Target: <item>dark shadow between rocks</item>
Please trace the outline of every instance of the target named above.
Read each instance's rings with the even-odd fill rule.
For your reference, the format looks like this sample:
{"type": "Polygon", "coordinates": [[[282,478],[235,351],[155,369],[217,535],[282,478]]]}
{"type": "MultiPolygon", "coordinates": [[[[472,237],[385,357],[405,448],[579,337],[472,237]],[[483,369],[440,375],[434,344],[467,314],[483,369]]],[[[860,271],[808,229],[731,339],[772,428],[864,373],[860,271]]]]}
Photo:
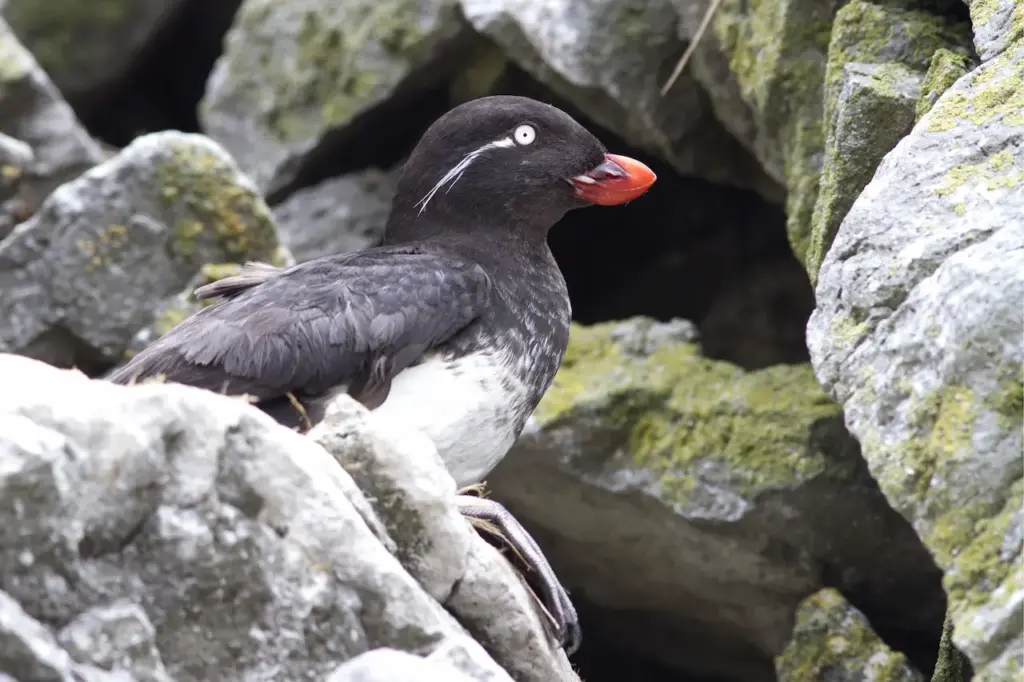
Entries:
{"type": "Polygon", "coordinates": [[[86,100],[71,102],[83,123],[92,135],[115,147],[124,147],[141,134],[171,129],[187,132],[199,132],[197,109],[214,63],[223,51],[223,41],[242,0],[223,0],[215,2],[192,0],[183,7],[174,18],[150,43],[124,78],[86,100]]]}

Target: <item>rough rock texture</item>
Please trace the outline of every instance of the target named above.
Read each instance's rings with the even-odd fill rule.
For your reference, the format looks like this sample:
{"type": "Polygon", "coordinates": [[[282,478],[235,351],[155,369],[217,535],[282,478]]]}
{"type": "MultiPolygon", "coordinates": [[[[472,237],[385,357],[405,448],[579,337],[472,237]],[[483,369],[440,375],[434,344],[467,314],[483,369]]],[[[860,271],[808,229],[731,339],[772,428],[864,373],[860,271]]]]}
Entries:
{"type": "Polygon", "coordinates": [[[24,218],[32,214],[52,190],[62,183],[74,178],[103,159],[102,151],[79,123],[72,110],[34,58],[18,40],[8,24],[0,18],[0,131],[28,145],[32,152],[32,161],[26,167],[19,193],[24,204],[24,218]]]}
{"type": "Polygon", "coordinates": [[[344,127],[347,134],[355,135],[358,128],[349,125],[384,101],[432,85],[448,48],[462,35],[466,28],[455,12],[454,0],[429,0],[425,2],[361,0],[346,2],[245,0],[226,39],[225,51],[210,77],[200,113],[205,132],[222,143],[268,195],[289,183],[309,156],[315,152],[329,134],[344,127]]]}
{"type": "Polygon", "coordinates": [[[1011,48],[1014,44],[1024,40],[1024,6],[1017,0],[964,0],[969,7],[974,33],[974,43],[978,53],[983,60],[988,60],[1011,48]]]}
{"type": "Polygon", "coordinates": [[[473,27],[496,42],[520,66],[592,117],[597,123],[671,162],[680,173],[756,189],[770,197],[779,197],[778,185],[769,180],[736,140],[717,124],[704,93],[688,78],[682,78],[665,97],[660,94],[660,87],[682,50],[675,33],[676,12],[669,0],[600,0],[584,3],[567,0],[460,0],[468,20],[473,27]]]}
{"type": "Polygon", "coordinates": [[[281,427],[243,401],[176,385],[117,386],[14,355],[0,355],[0,375],[20,390],[0,395],[0,529],[0,588],[10,597],[0,604],[0,637],[31,644],[0,646],[0,666],[100,666],[111,670],[101,681],[324,679],[343,663],[374,648],[391,647],[446,663],[475,679],[506,682],[510,679],[429,592],[460,603],[448,607],[457,615],[470,606],[470,630],[524,682],[577,681],[562,652],[551,650],[532,603],[508,563],[470,529],[454,508],[454,484],[425,437],[377,421],[351,400],[340,400],[316,435],[339,461],[361,464],[372,505],[341,466],[314,441],[281,427]],[[474,561],[491,581],[502,581],[506,601],[495,606],[488,592],[475,590],[474,561]],[[497,649],[512,640],[523,648],[497,649]],[[481,622],[490,623],[492,630],[473,630],[481,622]]]}
{"type": "Polygon", "coordinates": [[[932,107],[941,95],[952,86],[973,67],[970,59],[965,55],[942,48],[936,51],[933,55],[931,63],[921,83],[921,94],[916,110],[916,120],[920,120],[932,107]]]}
{"type": "Polygon", "coordinates": [[[23,179],[28,168],[33,162],[34,156],[31,148],[25,143],[0,133],[0,241],[4,238],[16,225],[29,217],[28,203],[19,194],[23,179]]]}
{"type": "Polygon", "coordinates": [[[352,252],[377,244],[382,238],[397,180],[397,172],[388,173],[375,169],[368,169],[358,173],[337,177],[290,195],[288,199],[273,207],[273,211],[281,240],[299,262],[330,254],[352,252]]]}
{"type": "Polygon", "coordinates": [[[1024,471],[1022,447],[1024,337],[1024,224],[1024,40],[1020,40],[957,81],[886,158],[845,219],[821,267],[816,293],[818,305],[808,325],[808,342],[819,380],[844,407],[847,423],[862,445],[868,464],[889,500],[912,524],[944,570],[954,628],[953,641],[974,662],[977,682],[1015,679],[1024,664],[1019,644],[1024,626],[1024,588],[1022,566],[1024,471]]]}
{"type": "Polygon", "coordinates": [[[324,681],[327,682],[397,682],[405,680],[420,682],[473,682],[476,678],[468,677],[460,671],[447,664],[423,658],[396,649],[379,649],[362,654],[341,666],[324,681]]]}
{"type": "Polygon", "coordinates": [[[220,147],[203,136],[167,132],[142,136],[117,156],[55,191],[31,220],[21,225],[0,244],[0,288],[5,294],[0,303],[0,351],[21,353],[63,365],[71,361],[93,371],[120,361],[134,334],[152,320],[155,305],[163,298],[180,291],[202,264],[272,258],[278,244],[268,208],[252,185],[220,147]]]}
{"type": "MultiPolygon", "coordinates": [[[[826,137],[823,121],[830,121],[824,102],[831,86],[833,99],[839,93],[844,65],[852,61],[871,63],[900,63],[925,71],[934,50],[941,46],[956,50],[969,39],[968,27],[946,27],[934,16],[860,2],[793,0],[751,3],[741,0],[724,0],[694,55],[693,74],[710,95],[716,114],[726,127],[754,152],[768,174],[786,185],[787,228],[794,253],[803,261],[810,242],[812,215],[816,205],[826,137]],[[845,4],[838,17],[835,11],[845,4]]],[[[708,3],[674,0],[681,17],[679,32],[685,38],[692,36],[708,3]]]]}
{"type": "Polygon", "coordinates": [[[0,12],[54,81],[64,95],[71,98],[100,89],[123,76],[150,40],[174,15],[179,8],[185,5],[185,0],[100,0],[96,2],[80,2],[76,0],[0,0],[0,12]]]}
{"type": "Polygon", "coordinates": [[[841,594],[832,588],[818,592],[804,601],[797,612],[793,635],[784,652],[775,660],[779,682],[805,682],[821,680],[831,682],[924,682],[926,678],[911,667],[904,656],[889,649],[872,630],[863,615],[845,601],[841,594]]]}
{"type": "Polygon", "coordinates": [[[574,596],[618,614],[602,637],[692,674],[720,675],[728,679],[766,679],[774,669],[772,657],[784,650],[798,603],[827,583],[832,582],[867,612],[878,631],[896,632],[909,627],[939,639],[944,613],[940,576],[910,527],[886,503],[864,468],[855,444],[844,431],[839,410],[820,390],[808,365],[778,366],[752,373],[700,357],[690,325],[636,321],[575,328],[563,367],[518,444],[488,479],[496,495],[534,531],[574,596]]]}
{"type": "Polygon", "coordinates": [[[812,221],[812,231],[805,264],[812,281],[816,278],[819,265],[847,212],[871,178],[882,159],[913,127],[920,91],[921,75],[898,64],[869,65],[852,62],[845,65],[842,89],[832,110],[832,117],[828,130],[822,176],[812,221]]]}

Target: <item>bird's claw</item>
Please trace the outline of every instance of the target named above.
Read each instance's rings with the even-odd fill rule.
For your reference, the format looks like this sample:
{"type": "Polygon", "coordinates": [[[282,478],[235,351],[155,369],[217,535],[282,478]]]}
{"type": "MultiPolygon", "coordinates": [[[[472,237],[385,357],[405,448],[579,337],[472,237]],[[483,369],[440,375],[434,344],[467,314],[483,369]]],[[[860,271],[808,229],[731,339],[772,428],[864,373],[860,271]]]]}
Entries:
{"type": "Polygon", "coordinates": [[[473,525],[502,541],[515,555],[522,567],[535,574],[535,583],[541,594],[537,595],[527,578],[527,585],[548,619],[556,642],[570,655],[576,652],[581,642],[582,634],[577,613],[568,595],[539,547],[530,535],[515,518],[498,502],[474,495],[459,494],[458,501],[460,511],[473,525]]]}

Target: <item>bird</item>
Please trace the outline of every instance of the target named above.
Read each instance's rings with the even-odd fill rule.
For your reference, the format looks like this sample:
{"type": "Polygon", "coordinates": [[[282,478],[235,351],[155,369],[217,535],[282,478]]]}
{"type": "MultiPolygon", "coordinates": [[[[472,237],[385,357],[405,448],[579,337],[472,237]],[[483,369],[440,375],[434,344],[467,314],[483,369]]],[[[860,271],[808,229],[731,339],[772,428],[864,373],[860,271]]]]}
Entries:
{"type": "Polygon", "coordinates": [[[569,340],[572,314],[567,285],[547,242],[548,232],[568,211],[589,206],[618,206],[642,196],[656,182],[656,174],[640,160],[608,152],[604,144],[572,116],[553,105],[521,96],[491,95],[459,104],[431,123],[402,165],[381,243],[356,252],[326,255],[283,268],[259,262],[246,263],[238,274],[196,288],[195,297],[208,303],[104,378],[123,385],[154,378],[231,395],[243,395],[280,424],[304,432],[322,419],[332,399],[346,393],[370,410],[420,430],[430,438],[458,487],[459,510],[468,520],[493,524],[536,576],[557,643],[570,654],[579,647],[582,635],[576,610],[540,548],[518,521],[497,501],[463,493],[481,483],[510,450],[559,370],[569,340]]]}

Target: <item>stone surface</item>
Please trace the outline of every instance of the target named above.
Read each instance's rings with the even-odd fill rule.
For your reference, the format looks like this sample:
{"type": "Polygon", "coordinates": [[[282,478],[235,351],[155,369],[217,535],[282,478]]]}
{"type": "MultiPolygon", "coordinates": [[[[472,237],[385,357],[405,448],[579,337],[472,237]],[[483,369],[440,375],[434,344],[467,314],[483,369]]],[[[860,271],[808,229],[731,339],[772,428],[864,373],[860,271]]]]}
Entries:
{"type": "Polygon", "coordinates": [[[328,677],[325,682],[473,682],[474,678],[469,677],[451,666],[393,649],[378,649],[363,654],[341,666],[328,677]]]}
{"type": "Polygon", "coordinates": [[[23,179],[34,158],[32,149],[25,143],[0,133],[0,241],[4,238],[16,225],[29,217],[29,204],[19,194],[23,179]]]}
{"type": "Polygon", "coordinates": [[[843,84],[834,106],[827,136],[822,176],[812,221],[811,239],[806,256],[806,270],[814,282],[822,258],[829,247],[844,217],[860,193],[870,180],[882,158],[913,128],[920,91],[921,74],[897,64],[868,65],[852,62],[845,65],[843,84]]]}
{"type": "Polygon", "coordinates": [[[166,132],[140,137],[120,154],[55,191],[31,220],[21,225],[0,244],[0,288],[5,292],[0,308],[0,351],[23,353],[64,367],[76,363],[92,372],[119,362],[137,330],[151,322],[157,302],[180,291],[202,264],[271,259],[278,245],[269,210],[256,190],[220,147],[203,136],[166,132]]]}
{"type": "Polygon", "coordinates": [[[20,189],[26,218],[34,212],[54,188],[74,178],[103,159],[101,150],[77,120],[74,113],[47,75],[4,20],[0,19],[0,124],[0,131],[28,145],[32,152],[32,161],[26,167],[20,189]]]}
{"type": "Polygon", "coordinates": [[[0,670],[21,665],[110,670],[113,677],[96,677],[97,682],[233,679],[323,679],[347,661],[376,648],[395,648],[422,656],[478,681],[579,682],[561,651],[554,648],[512,566],[472,530],[454,505],[455,485],[426,437],[380,421],[348,398],[338,400],[311,439],[281,427],[244,401],[188,387],[157,383],[122,387],[16,355],[0,355],[0,375],[19,391],[0,394],[0,530],[0,586],[14,606],[0,605],[0,622],[13,613],[12,637],[30,644],[5,647],[0,633],[0,670]],[[339,462],[353,469],[368,492],[364,494],[339,462]],[[59,630],[57,641],[37,620],[59,630]]]}
{"type": "Polygon", "coordinates": [[[1024,6],[1017,0],[964,0],[969,7],[974,32],[974,43],[978,53],[983,60],[991,59],[1024,39],[1024,6]]]}
{"type": "Polygon", "coordinates": [[[823,574],[832,576],[870,616],[875,627],[925,632],[938,643],[945,609],[938,571],[908,524],[890,508],[865,471],[855,444],[844,431],[838,407],[824,396],[808,365],[779,366],[748,373],[733,365],[701,358],[690,326],[634,321],[575,328],[563,367],[518,444],[488,479],[495,496],[532,530],[574,598],[617,614],[614,622],[603,621],[601,638],[687,673],[737,679],[764,679],[774,673],[772,656],[784,650],[798,603],[823,586],[823,574]]]}
{"type": "MultiPolygon", "coordinates": [[[[838,95],[844,65],[851,61],[878,63],[898,62],[911,67],[920,57],[923,72],[934,50],[953,38],[956,47],[968,40],[969,26],[945,27],[932,15],[855,2],[804,0],[776,0],[751,4],[741,0],[724,0],[694,55],[693,74],[710,95],[717,117],[754,152],[767,173],[786,185],[787,230],[793,250],[802,263],[810,243],[812,218],[817,198],[826,137],[824,122],[830,120],[825,103],[830,89],[833,98],[838,95]]],[[[693,34],[708,4],[674,0],[681,17],[679,32],[685,38],[693,34]]]]}
{"type": "Polygon", "coordinates": [[[921,83],[921,93],[916,110],[916,120],[920,120],[932,107],[939,97],[952,86],[974,66],[969,58],[962,54],[941,48],[933,54],[931,63],[921,83]]]}
{"type": "Polygon", "coordinates": [[[282,3],[275,0],[245,0],[226,39],[225,50],[210,77],[200,111],[204,131],[224,145],[267,195],[289,184],[306,161],[333,134],[344,128],[349,135],[359,134],[350,124],[384,101],[428,88],[449,70],[439,66],[448,51],[464,33],[466,27],[456,14],[453,0],[429,0],[425,2],[360,0],[345,3],[304,0],[282,3]]]}
{"type": "Polygon", "coordinates": [[[682,50],[675,33],[676,12],[669,0],[599,0],[583,3],[566,0],[536,0],[530,3],[513,0],[460,0],[468,20],[473,27],[496,42],[512,60],[601,125],[636,145],[662,156],[683,174],[755,189],[772,199],[781,197],[777,185],[769,179],[732,136],[719,126],[702,91],[686,76],[663,97],[659,90],[682,50]]]}
{"type": "Polygon", "coordinates": [[[826,680],[830,682],[925,682],[926,677],[911,667],[904,656],[889,649],[872,630],[863,615],[847,603],[836,590],[826,589],[806,599],[797,612],[793,636],[782,655],[775,659],[779,682],[802,682],[814,680],[826,680]]]}
{"type": "Polygon", "coordinates": [[[564,653],[556,648],[542,623],[540,614],[510,564],[494,549],[476,536],[454,506],[455,485],[430,441],[424,434],[382,421],[346,397],[332,403],[323,421],[308,433],[340,462],[372,502],[395,546],[394,555],[425,590],[455,614],[461,623],[485,646],[490,654],[517,680],[543,682],[578,681],[564,653]]]}
{"type": "Polygon", "coordinates": [[[326,255],[352,252],[378,244],[382,238],[397,180],[397,172],[388,173],[375,169],[368,169],[358,173],[337,177],[291,194],[286,200],[274,206],[273,211],[282,243],[287,246],[298,262],[326,255]]]}
{"type": "Polygon", "coordinates": [[[186,0],[103,0],[87,3],[70,0],[0,0],[0,12],[54,81],[63,94],[71,99],[84,94],[92,94],[122,77],[155,35],[174,17],[178,10],[186,4],[186,0]]]}
{"type": "Polygon", "coordinates": [[[1024,590],[1021,547],[1024,522],[1024,466],[1021,458],[1022,442],[1024,289],[1024,102],[1024,40],[959,79],[885,159],[845,219],[821,267],[816,293],[817,307],[808,325],[808,342],[818,379],[843,406],[848,426],[862,444],[867,462],[890,502],[911,522],[942,568],[954,626],[953,641],[973,662],[979,681],[1013,680],[1024,664],[1019,643],[1024,625],[1024,590]]]}

